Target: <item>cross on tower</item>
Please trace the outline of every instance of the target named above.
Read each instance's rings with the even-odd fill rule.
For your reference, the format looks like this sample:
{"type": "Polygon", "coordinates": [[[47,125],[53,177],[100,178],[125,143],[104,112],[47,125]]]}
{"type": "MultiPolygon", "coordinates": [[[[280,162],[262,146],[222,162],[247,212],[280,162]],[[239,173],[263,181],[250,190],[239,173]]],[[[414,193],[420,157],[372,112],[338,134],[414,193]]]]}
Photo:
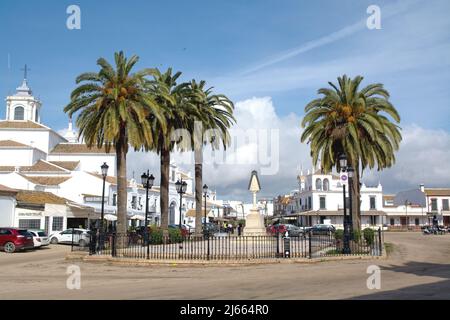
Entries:
{"type": "Polygon", "coordinates": [[[27,74],[30,69],[27,67],[27,64],[25,64],[24,68],[20,69],[24,71],[24,79],[27,79],[27,74]]]}

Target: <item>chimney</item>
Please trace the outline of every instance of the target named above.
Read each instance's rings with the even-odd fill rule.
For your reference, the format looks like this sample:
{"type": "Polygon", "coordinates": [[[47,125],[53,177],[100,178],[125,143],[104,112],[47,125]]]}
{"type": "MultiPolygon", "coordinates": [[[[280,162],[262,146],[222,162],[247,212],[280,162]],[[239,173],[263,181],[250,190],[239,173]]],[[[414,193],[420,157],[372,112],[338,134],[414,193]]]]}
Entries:
{"type": "Polygon", "coordinates": [[[420,185],[420,190],[421,192],[425,192],[424,184],[422,182],[420,185]]]}

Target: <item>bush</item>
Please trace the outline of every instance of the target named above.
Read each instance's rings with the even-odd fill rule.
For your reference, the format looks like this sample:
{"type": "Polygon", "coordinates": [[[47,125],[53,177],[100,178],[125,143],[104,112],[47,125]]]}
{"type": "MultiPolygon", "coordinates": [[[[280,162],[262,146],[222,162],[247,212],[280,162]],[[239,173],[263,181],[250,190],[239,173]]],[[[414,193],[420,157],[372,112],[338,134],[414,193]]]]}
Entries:
{"type": "Polygon", "coordinates": [[[352,239],[355,243],[359,243],[361,239],[361,231],[359,230],[353,230],[352,239]]]}
{"type": "Polygon", "coordinates": [[[181,230],[178,228],[169,228],[169,239],[171,243],[179,243],[183,241],[182,234],[181,235],[181,230]]]}
{"type": "Polygon", "coordinates": [[[375,231],[373,229],[369,228],[365,228],[363,231],[363,236],[365,240],[368,245],[372,245],[374,243],[375,237],[375,231]]]}
{"type": "Polygon", "coordinates": [[[335,239],[338,240],[342,240],[344,235],[344,230],[340,229],[337,229],[335,232],[335,239]]]}

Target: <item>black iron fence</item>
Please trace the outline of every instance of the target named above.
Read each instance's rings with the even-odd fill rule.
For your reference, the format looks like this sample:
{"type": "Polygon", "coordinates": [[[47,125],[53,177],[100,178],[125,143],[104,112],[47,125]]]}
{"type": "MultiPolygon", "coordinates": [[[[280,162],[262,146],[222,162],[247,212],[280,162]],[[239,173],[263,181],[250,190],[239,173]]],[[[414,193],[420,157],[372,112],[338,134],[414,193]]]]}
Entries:
{"type": "Polygon", "coordinates": [[[359,235],[353,235],[348,242],[348,247],[345,251],[343,238],[339,233],[329,232],[317,234],[311,231],[294,237],[285,237],[280,234],[269,236],[197,236],[175,237],[165,236],[151,237],[150,235],[124,234],[111,233],[102,235],[91,233],[88,245],[84,246],[77,246],[74,242],[72,250],[89,250],[90,255],[97,255],[124,258],[162,260],[238,260],[284,258],[306,258],[310,259],[331,256],[357,255],[372,256],[381,256],[383,248],[382,233],[381,229],[370,233],[359,235]]]}

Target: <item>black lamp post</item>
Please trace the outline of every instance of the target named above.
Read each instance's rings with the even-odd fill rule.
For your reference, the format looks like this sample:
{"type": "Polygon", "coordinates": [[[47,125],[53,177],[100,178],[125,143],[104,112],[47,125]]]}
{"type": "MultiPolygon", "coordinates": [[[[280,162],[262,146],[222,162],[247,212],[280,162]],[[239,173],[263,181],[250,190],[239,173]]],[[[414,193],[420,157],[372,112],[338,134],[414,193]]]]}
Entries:
{"type": "Polygon", "coordinates": [[[353,238],[353,220],[352,193],[352,189],[354,173],[354,170],[352,166],[348,166],[347,169],[348,174],[349,192],[349,213],[348,220],[349,228],[348,226],[350,237],[352,240],[353,238]]]}
{"type": "Polygon", "coordinates": [[[207,200],[206,202],[208,190],[208,186],[206,184],[203,186],[204,200],[204,223],[203,232],[206,236],[207,228],[206,222],[207,216],[207,200]]]}
{"type": "Polygon", "coordinates": [[[149,194],[149,189],[151,189],[154,183],[155,178],[154,177],[151,173],[151,176],[148,169],[147,173],[144,172],[141,176],[141,181],[143,186],[146,190],[146,198],[145,217],[145,230],[147,230],[148,222],[148,213],[149,201],[149,197],[148,192],[149,194]]]}
{"type": "Polygon", "coordinates": [[[103,179],[102,199],[101,212],[101,213],[100,232],[103,233],[104,231],[103,220],[104,222],[104,209],[105,187],[105,183],[109,167],[105,162],[101,167],[101,172],[103,179]]]}
{"type": "Polygon", "coordinates": [[[176,191],[180,194],[180,198],[179,217],[179,226],[181,232],[182,222],[182,197],[186,192],[187,187],[187,183],[181,179],[181,181],[179,180],[175,183],[176,189],[176,191]]]}
{"type": "MultiPolygon", "coordinates": [[[[349,254],[350,252],[349,239],[350,239],[348,222],[346,204],[346,186],[347,185],[343,184],[343,210],[344,214],[343,218],[344,232],[344,242],[343,253],[345,254],[349,254]]],[[[339,162],[341,170],[341,171],[345,172],[347,169],[347,158],[346,156],[343,152],[339,157],[339,162]]],[[[349,190],[351,194],[351,189],[349,189],[349,190]]],[[[351,208],[351,203],[350,206],[351,208]]]]}

